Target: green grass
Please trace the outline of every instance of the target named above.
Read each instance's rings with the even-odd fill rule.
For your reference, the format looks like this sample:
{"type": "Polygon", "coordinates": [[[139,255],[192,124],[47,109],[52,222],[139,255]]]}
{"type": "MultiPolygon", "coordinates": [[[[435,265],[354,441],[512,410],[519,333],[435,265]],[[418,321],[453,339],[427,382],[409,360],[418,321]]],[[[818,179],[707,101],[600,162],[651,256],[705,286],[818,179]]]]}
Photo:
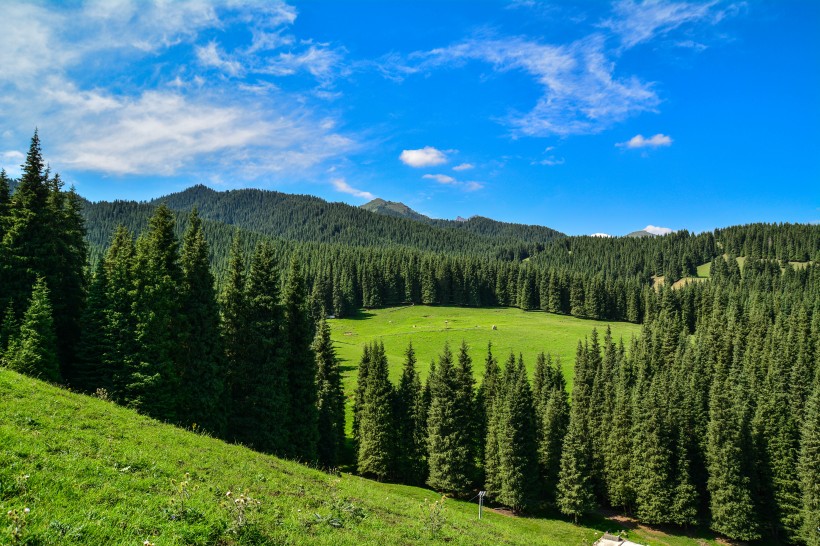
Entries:
{"type": "Polygon", "coordinates": [[[641,327],[632,323],[594,321],[536,311],[527,312],[514,308],[480,308],[412,306],[365,311],[353,318],[331,320],[332,339],[342,362],[345,392],[352,393],[356,383],[356,370],[365,344],[373,340],[382,340],[389,362],[391,380],[395,383],[399,379],[407,346],[412,341],[418,361],[418,369],[423,379],[427,376],[431,359],[437,359],[447,341],[456,355],[462,341],[467,343],[477,379],[483,375],[488,342],[492,342],[494,355],[503,364],[511,351],[522,354],[528,370],[533,371],[537,354],[542,351],[560,359],[569,384],[571,384],[577,342],[590,335],[593,328],[597,328],[602,339],[608,324],[616,341],[622,337],[626,343],[641,327]]]}
{"type": "MultiPolygon", "coordinates": [[[[589,545],[605,530],[617,531],[620,524],[598,517],[577,526],[559,519],[519,518],[486,511],[483,520],[477,521],[475,503],[446,500],[440,533],[432,537],[425,515],[430,515],[429,503],[439,498],[434,492],[419,488],[379,483],[348,475],[335,476],[160,423],[96,398],[75,394],[0,368],[0,544],[57,545],[142,545],[145,540],[159,546],[183,545],[300,544],[337,545],[504,544],[589,545]],[[257,502],[246,511],[244,524],[240,524],[233,500],[245,493],[257,502]],[[7,512],[22,514],[29,508],[19,540],[15,541],[7,512]]],[[[676,545],[716,544],[710,534],[693,538],[639,528],[629,533],[632,539],[647,545],[676,545]]]]}

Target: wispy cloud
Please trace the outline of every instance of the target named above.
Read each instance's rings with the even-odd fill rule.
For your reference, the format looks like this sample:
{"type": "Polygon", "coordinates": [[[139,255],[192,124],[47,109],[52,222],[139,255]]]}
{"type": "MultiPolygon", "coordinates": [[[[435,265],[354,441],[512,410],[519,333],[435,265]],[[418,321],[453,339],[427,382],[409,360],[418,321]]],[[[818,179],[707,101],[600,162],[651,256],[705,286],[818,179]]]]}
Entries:
{"type": "Polygon", "coordinates": [[[456,184],[458,181],[454,178],[448,175],[440,174],[426,174],[421,178],[434,180],[440,184],[451,185],[456,184]]]}
{"type": "Polygon", "coordinates": [[[674,232],[675,230],[665,227],[660,227],[651,225],[647,225],[644,229],[644,231],[657,235],[664,235],[669,234],[674,232]]]}
{"type": "Polygon", "coordinates": [[[335,189],[340,192],[364,199],[371,200],[375,199],[375,196],[370,192],[359,190],[350,186],[345,180],[341,178],[330,180],[335,189]]]}
{"type": "Polygon", "coordinates": [[[633,77],[618,77],[615,73],[615,65],[608,55],[604,35],[594,35],[566,45],[550,45],[522,37],[506,38],[477,38],[464,41],[448,47],[436,49],[424,54],[424,63],[426,67],[453,66],[471,60],[490,63],[497,72],[522,71],[531,76],[542,89],[542,94],[530,112],[507,114],[506,120],[518,135],[534,136],[565,135],[594,133],[639,112],[654,111],[660,100],[650,84],[633,77]]]}
{"type": "Polygon", "coordinates": [[[543,159],[534,163],[547,166],[555,166],[562,165],[566,162],[564,158],[557,158],[551,155],[550,157],[543,159]]]}
{"type": "Polygon", "coordinates": [[[398,158],[404,163],[409,166],[416,168],[435,166],[445,163],[447,160],[445,153],[431,146],[425,146],[424,148],[403,150],[398,158]]]}
{"type": "Polygon", "coordinates": [[[475,167],[473,164],[469,163],[463,163],[453,167],[454,172],[455,171],[461,171],[470,170],[474,168],[475,167]]]}
{"type": "Polygon", "coordinates": [[[605,233],[594,233],[590,235],[591,237],[606,238],[610,238],[613,236],[612,235],[605,233]]]}
{"type": "Polygon", "coordinates": [[[196,55],[201,64],[207,67],[212,67],[225,72],[233,76],[237,76],[243,72],[243,68],[241,63],[233,59],[227,58],[223,52],[219,48],[215,42],[211,41],[207,45],[200,47],[196,47],[196,55]]]}
{"type": "Polygon", "coordinates": [[[440,184],[451,186],[458,187],[466,191],[475,191],[483,188],[484,186],[481,182],[473,181],[469,181],[463,182],[458,180],[451,176],[443,174],[426,174],[421,177],[424,179],[433,180],[440,184]]]}
{"type": "Polygon", "coordinates": [[[618,147],[622,147],[632,149],[665,147],[671,146],[673,141],[670,136],[659,133],[648,138],[646,138],[639,134],[624,142],[615,144],[618,147]]]}
{"type": "Polygon", "coordinates": [[[603,21],[600,26],[607,29],[619,37],[624,48],[630,48],[659,36],[663,36],[684,25],[699,22],[715,24],[738,10],[740,4],[732,4],[722,9],[720,0],[712,0],[704,2],[684,2],[664,0],[619,0],[613,5],[613,16],[603,21]]]}

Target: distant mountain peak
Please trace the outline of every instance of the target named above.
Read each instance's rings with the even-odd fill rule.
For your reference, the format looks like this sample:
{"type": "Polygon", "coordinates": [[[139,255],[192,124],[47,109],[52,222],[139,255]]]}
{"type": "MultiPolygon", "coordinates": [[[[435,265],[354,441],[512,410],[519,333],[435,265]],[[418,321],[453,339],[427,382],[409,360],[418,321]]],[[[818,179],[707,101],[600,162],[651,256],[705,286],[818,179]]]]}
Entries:
{"type": "Polygon", "coordinates": [[[455,219],[456,222],[466,222],[467,220],[467,219],[460,216],[457,216],[455,219]]]}
{"type": "Polygon", "coordinates": [[[365,210],[376,213],[395,217],[406,218],[422,222],[429,223],[431,219],[428,217],[415,211],[406,205],[400,202],[387,201],[381,198],[377,198],[359,207],[365,210]]]}
{"type": "Polygon", "coordinates": [[[637,238],[650,237],[656,237],[657,235],[648,231],[644,230],[639,230],[630,233],[625,236],[628,237],[637,238]]]}

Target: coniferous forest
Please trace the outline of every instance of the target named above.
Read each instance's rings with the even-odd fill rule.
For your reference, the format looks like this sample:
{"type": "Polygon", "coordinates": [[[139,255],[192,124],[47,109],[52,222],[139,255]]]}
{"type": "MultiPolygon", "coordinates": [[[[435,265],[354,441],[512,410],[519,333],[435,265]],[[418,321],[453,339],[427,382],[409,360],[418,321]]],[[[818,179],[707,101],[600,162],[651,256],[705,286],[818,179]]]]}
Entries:
{"type": "Polygon", "coordinates": [[[331,469],[348,465],[365,477],[417,485],[468,498],[485,489],[491,501],[522,513],[558,512],[575,520],[602,508],[615,508],[649,524],[705,525],[732,539],[820,545],[820,245],[820,225],[753,224],[694,234],[684,231],[656,238],[567,237],[553,230],[475,219],[465,223],[423,222],[385,216],[312,198],[249,190],[220,193],[198,186],[154,203],[89,203],[47,169],[36,132],[18,181],[0,172],[0,353],[4,367],[108,399],[152,417],[270,453],[331,469]],[[643,324],[639,337],[614,340],[609,332],[592,331],[578,344],[571,393],[559,362],[546,353],[539,356],[531,376],[519,354],[495,354],[492,347],[443,346],[427,377],[419,376],[414,348],[408,345],[399,382],[390,383],[385,349],[377,342],[363,347],[355,392],[345,393],[326,318],[401,303],[430,305],[503,306],[643,324]],[[353,450],[345,439],[345,400],[353,404],[353,450]],[[709,281],[673,283],[695,275],[700,264],[710,264],[709,281]],[[474,359],[485,361],[484,377],[474,378],[474,359]]]}

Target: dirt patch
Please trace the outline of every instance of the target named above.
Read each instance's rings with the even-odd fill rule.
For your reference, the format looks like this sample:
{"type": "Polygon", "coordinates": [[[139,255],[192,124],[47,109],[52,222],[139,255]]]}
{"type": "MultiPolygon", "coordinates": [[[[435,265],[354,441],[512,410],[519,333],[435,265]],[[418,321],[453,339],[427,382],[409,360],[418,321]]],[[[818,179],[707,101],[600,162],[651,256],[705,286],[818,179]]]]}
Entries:
{"type": "Polygon", "coordinates": [[[346,333],[345,331],[343,335],[347,336],[351,336],[356,335],[355,333],[348,331],[346,333]]]}

